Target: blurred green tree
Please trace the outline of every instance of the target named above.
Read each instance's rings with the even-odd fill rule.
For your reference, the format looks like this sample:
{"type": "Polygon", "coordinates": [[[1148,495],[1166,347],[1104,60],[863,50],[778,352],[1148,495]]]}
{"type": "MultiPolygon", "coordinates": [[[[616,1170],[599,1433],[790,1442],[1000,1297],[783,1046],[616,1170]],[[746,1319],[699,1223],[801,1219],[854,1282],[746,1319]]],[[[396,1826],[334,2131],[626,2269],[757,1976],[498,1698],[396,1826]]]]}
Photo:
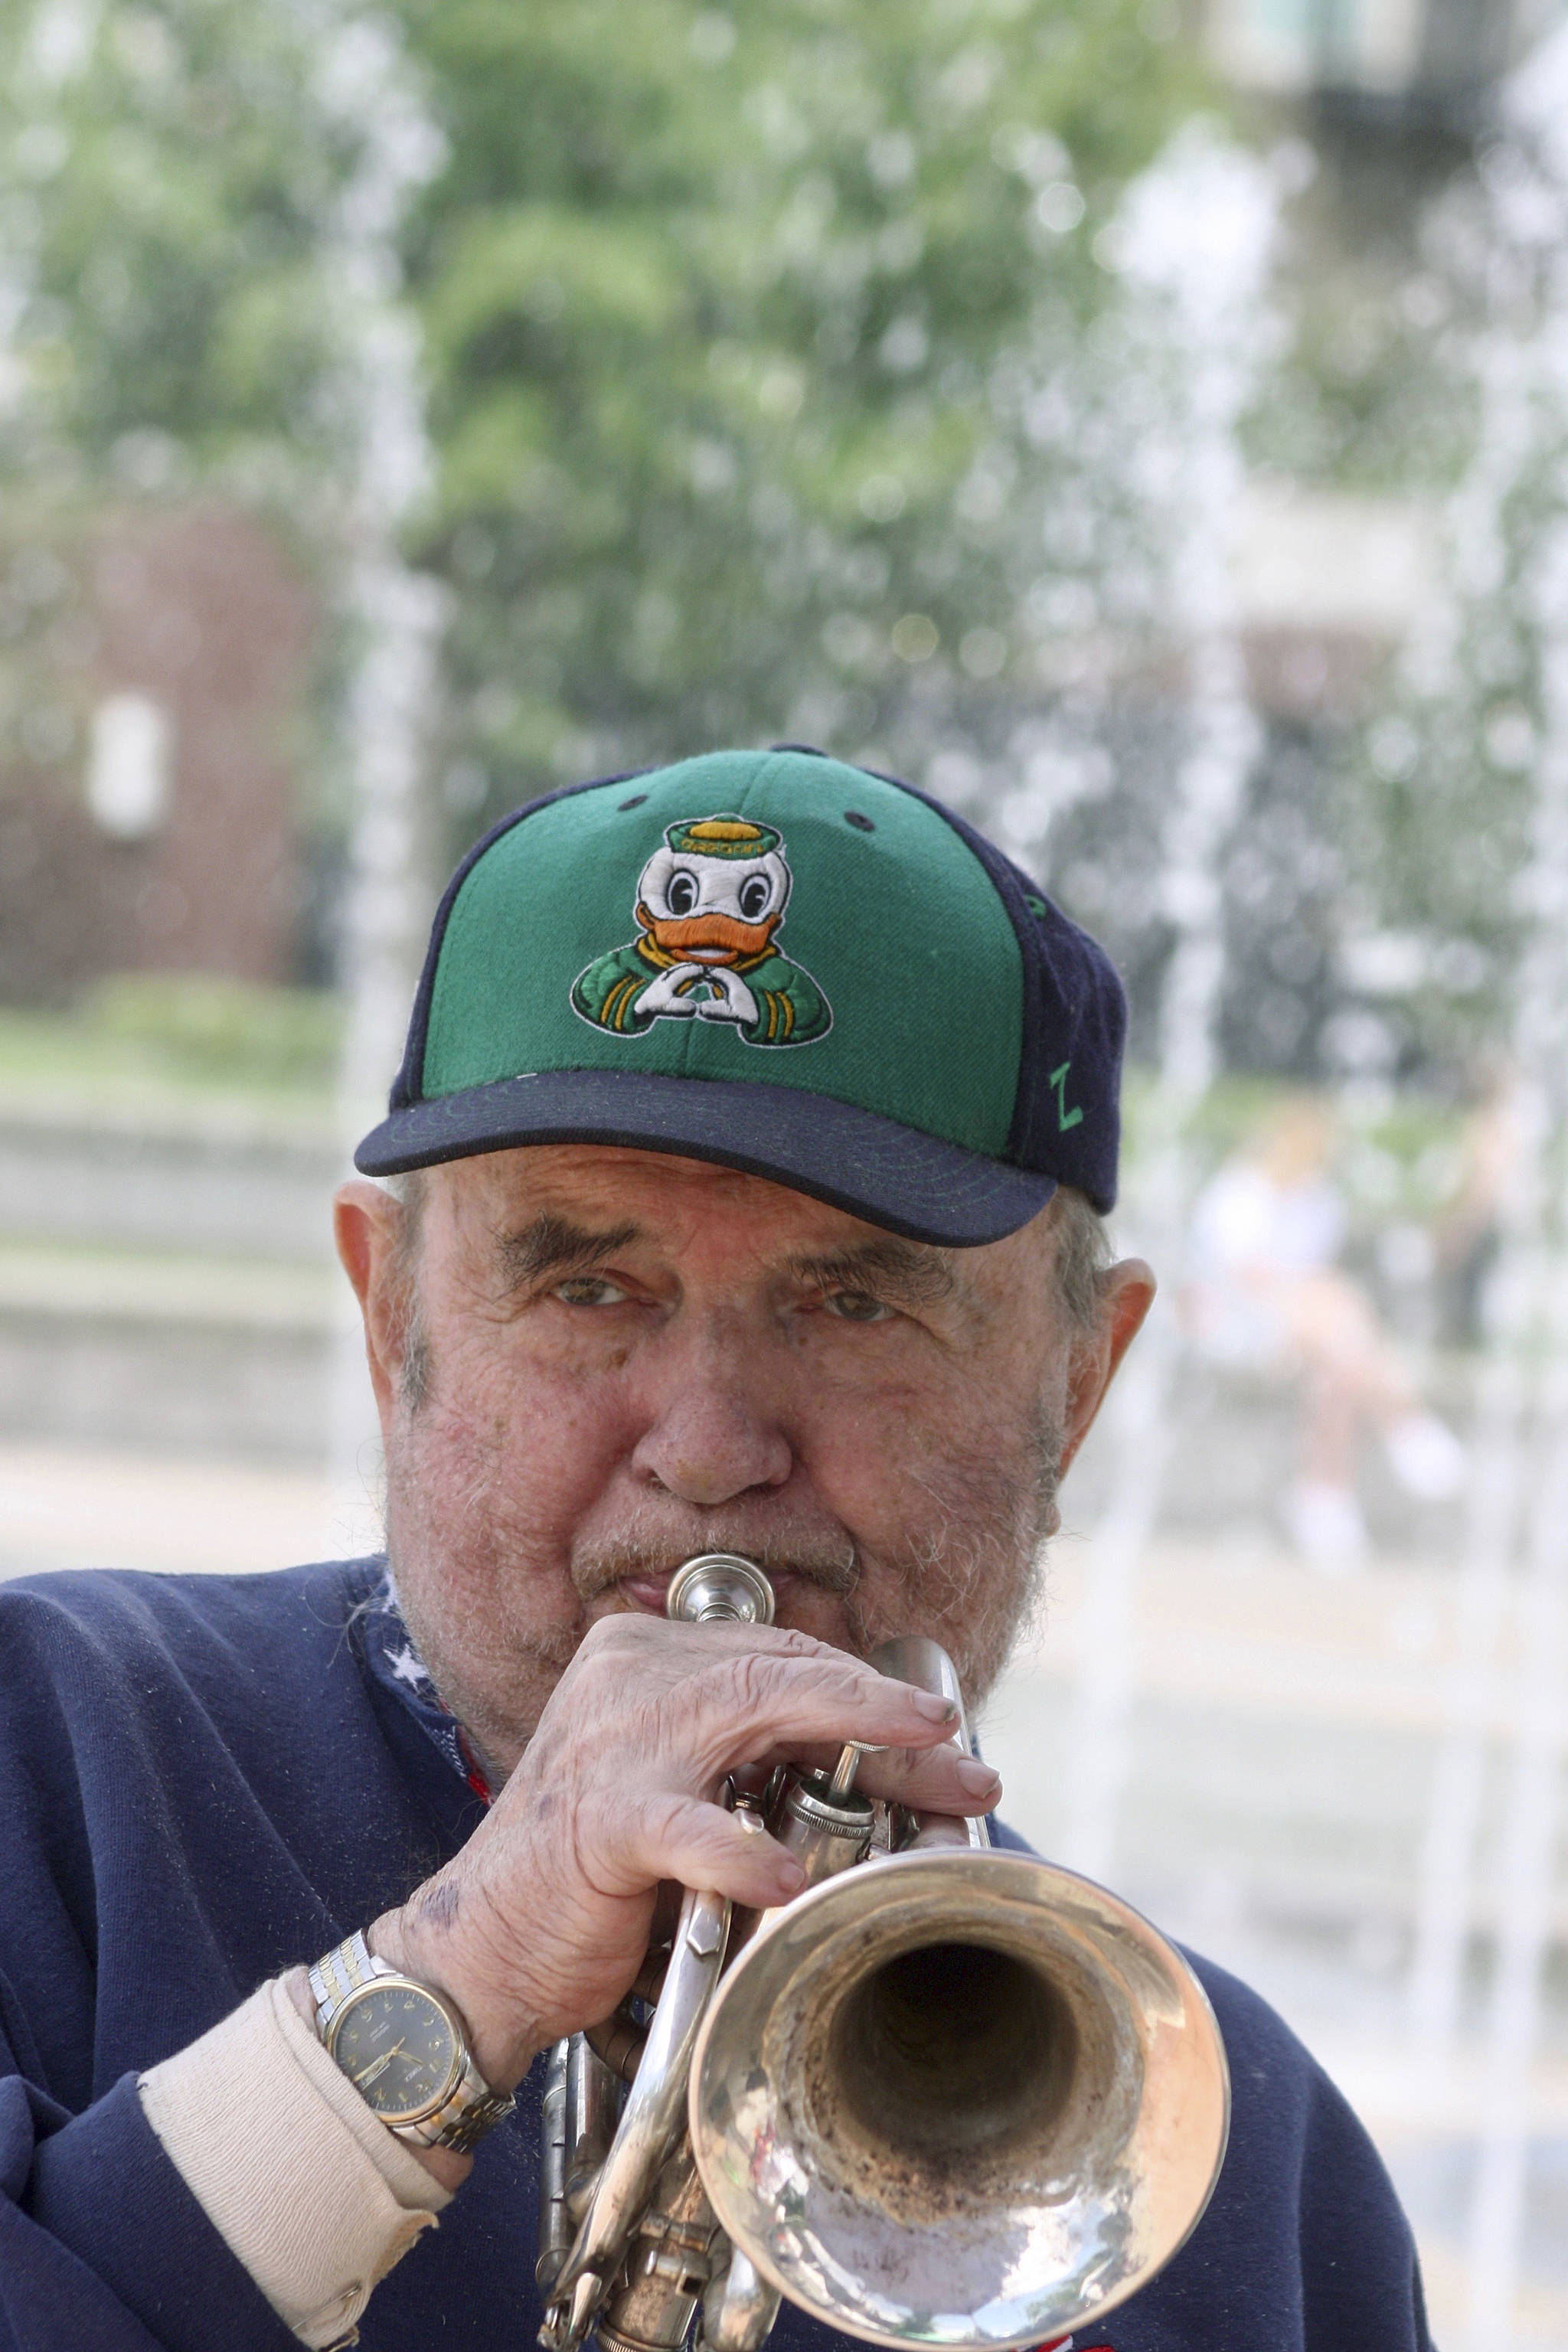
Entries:
{"type": "MultiPolygon", "coordinates": [[[[398,0],[394,17],[447,152],[403,227],[407,284],[423,324],[437,481],[408,548],[454,589],[444,802],[455,835],[558,779],[724,740],[798,735],[910,763],[955,697],[1000,711],[1020,691],[1018,482],[1027,473],[1035,556],[1041,480],[1072,453],[1023,446],[1017,354],[1048,319],[1058,349],[1073,350],[1116,286],[1094,250],[1123,185],[1191,104],[1197,86],[1168,0],[752,0],[724,13],[679,0],[398,0]]],[[[363,13],[317,0],[108,0],[95,10],[44,0],[0,27],[0,207],[8,226],[11,404],[0,419],[0,461],[18,503],[184,495],[207,484],[269,508],[327,578],[346,550],[353,434],[336,236],[362,159],[362,127],[332,89],[331,58],[363,13]]]]}
{"type": "MultiPolygon", "coordinates": [[[[330,229],[357,166],[361,141],[324,77],[330,24],[318,9],[226,0],[164,0],[158,5],[38,0],[0,14],[0,814],[33,796],[74,804],[79,794],[83,696],[93,632],[86,560],[104,529],[129,508],[216,492],[266,515],[300,568],[331,595],[342,563],[354,435],[339,394],[346,358],[330,229]]],[[[329,792],[331,730],[306,725],[299,735],[303,824],[319,839],[342,825],[329,792]]],[[[321,701],[336,688],[342,646],[337,635],[321,646],[321,701]]]]}
{"type": "Polygon", "coordinates": [[[250,496],[273,488],[303,523],[302,479],[329,483],[342,453],[342,428],[325,392],[337,358],[335,309],[322,237],[356,162],[353,130],[322,85],[326,27],[318,10],[205,0],[76,8],[50,0],[9,13],[0,32],[0,191],[7,236],[9,382],[0,450],[13,478],[43,492],[176,493],[219,475],[250,496]]]}
{"type": "Polygon", "coordinates": [[[1078,337],[1111,289],[1093,247],[1123,184],[1193,100],[1194,82],[1162,9],[1133,0],[744,0],[725,13],[668,0],[584,0],[532,10],[486,0],[403,0],[402,17],[448,142],[448,161],[416,209],[407,241],[409,282],[425,320],[438,488],[416,550],[457,591],[448,656],[454,714],[446,795],[458,831],[559,779],[731,740],[797,736],[897,759],[914,711],[983,680],[993,702],[1005,697],[1017,585],[1008,434],[991,395],[999,364],[1047,306],[1078,337]]]}

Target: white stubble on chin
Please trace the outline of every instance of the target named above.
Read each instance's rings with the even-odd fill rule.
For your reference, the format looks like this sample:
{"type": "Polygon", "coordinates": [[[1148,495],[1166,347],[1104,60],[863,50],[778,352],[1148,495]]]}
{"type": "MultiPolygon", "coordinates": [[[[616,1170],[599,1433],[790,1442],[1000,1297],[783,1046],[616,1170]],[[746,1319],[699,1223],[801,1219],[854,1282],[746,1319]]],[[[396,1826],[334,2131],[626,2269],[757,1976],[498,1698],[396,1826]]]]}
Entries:
{"type": "Polygon", "coordinates": [[[488,1758],[510,1769],[587,1629],[581,1603],[565,1574],[538,1552],[503,1493],[497,1473],[499,1450],[426,1406],[404,1417],[388,1465],[386,1524],[389,1556],[405,1621],[442,1697],[488,1758]]]}
{"type": "Polygon", "coordinates": [[[1057,1488],[1062,1444],[1059,1429],[1042,1407],[1010,1452],[1015,1459],[947,1457],[910,1468],[910,1484],[921,1492],[922,1527],[911,1534],[897,1566],[910,1619],[889,1631],[932,1633],[950,1652],[971,1710],[984,1703],[1038,1597],[1057,1488]]]}

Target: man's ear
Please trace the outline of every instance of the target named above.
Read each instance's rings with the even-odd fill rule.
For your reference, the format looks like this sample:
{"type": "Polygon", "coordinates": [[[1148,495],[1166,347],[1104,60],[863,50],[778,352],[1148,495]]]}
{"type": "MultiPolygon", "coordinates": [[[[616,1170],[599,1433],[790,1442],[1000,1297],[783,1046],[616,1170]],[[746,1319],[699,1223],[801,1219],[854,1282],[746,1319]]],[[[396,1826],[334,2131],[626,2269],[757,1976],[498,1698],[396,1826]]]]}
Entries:
{"type": "Polygon", "coordinates": [[[405,1212],[403,1203],[383,1187],[363,1179],[351,1179],[339,1188],[333,1200],[333,1229],[338,1255],[359,1302],[364,1328],[367,1361],[378,1410],[385,1422],[396,1396],[407,1337],[410,1275],[404,1248],[405,1212]]]}
{"type": "Polygon", "coordinates": [[[1060,1468],[1064,1475],[1091,1427],[1109,1386],[1152,1304],[1157,1285],[1152,1268],[1140,1258],[1121,1260],[1098,1277],[1098,1311],[1095,1330],[1078,1335],[1074,1348],[1060,1468]]]}

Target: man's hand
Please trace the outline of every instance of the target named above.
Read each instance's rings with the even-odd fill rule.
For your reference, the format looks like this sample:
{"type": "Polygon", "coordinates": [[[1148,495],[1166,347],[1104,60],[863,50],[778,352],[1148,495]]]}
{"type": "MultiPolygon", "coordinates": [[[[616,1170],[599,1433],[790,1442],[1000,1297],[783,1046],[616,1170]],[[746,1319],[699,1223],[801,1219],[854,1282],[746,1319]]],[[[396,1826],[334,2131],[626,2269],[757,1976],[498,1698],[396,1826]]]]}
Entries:
{"type": "Polygon", "coordinates": [[[945,1704],[799,1632],[746,1626],[690,1627],[626,1613],[595,1625],[551,1698],[523,1758],[463,1852],[370,1932],[371,1949],[454,1999],[467,2021],[479,2067],[492,2088],[511,2089],[540,2048],[608,2014],[631,1986],[645,1955],[660,1882],[718,1889],[740,1904],[764,1908],[791,1899],[804,1885],[799,1867],[773,1839],[748,1832],[717,1800],[727,1773],[750,1764],[832,1764],[847,1738],[886,1748],[864,1759],[859,1785],[917,1810],[964,1815],[987,1811],[999,1794],[998,1776],[951,1745],[954,1717],[945,1704]]]}

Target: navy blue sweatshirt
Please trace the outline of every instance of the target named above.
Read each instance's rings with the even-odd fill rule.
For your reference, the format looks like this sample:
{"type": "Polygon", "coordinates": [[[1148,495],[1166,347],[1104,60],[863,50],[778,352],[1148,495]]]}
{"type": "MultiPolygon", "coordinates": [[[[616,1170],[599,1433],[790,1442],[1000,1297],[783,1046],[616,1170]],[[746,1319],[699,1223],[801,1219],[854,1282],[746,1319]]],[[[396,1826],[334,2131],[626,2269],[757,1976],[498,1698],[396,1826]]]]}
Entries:
{"type": "MultiPolygon", "coordinates": [[[[70,1572],[0,1587],[0,2352],[287,2352],[294,2340],[207,2219],[146,2123],[136,2075],[200,2036],[268,1977],[315,1957],[396,1903],[465,1843],[482,1808],[395,1619],[378,1601],[384,1564],[363,1560],[245,1578],[70,1572]]],[[[1229,2052],[1235,2104],[1229,2153],[1212,2204],[1186,2247],[1138,2297],[1075,2339],[1128,2352],[1424,2352],[1428,2344],[1412,2238],[1376,2153],[1334,2087],[1266,2005],[1225,1971],[1197,1960],[1229,2052]]],[[[541,2315],[533,2281],[541,2064],[533,2068],[513,2116],[481,2145],[469,2182],[374,2294],[360,2328],[367,2352],[531,2347],[541,2315]]],[[[772,2342],[776,2352],[849,2352],[847,2344],[786,2305],[772,2342]]]]}

